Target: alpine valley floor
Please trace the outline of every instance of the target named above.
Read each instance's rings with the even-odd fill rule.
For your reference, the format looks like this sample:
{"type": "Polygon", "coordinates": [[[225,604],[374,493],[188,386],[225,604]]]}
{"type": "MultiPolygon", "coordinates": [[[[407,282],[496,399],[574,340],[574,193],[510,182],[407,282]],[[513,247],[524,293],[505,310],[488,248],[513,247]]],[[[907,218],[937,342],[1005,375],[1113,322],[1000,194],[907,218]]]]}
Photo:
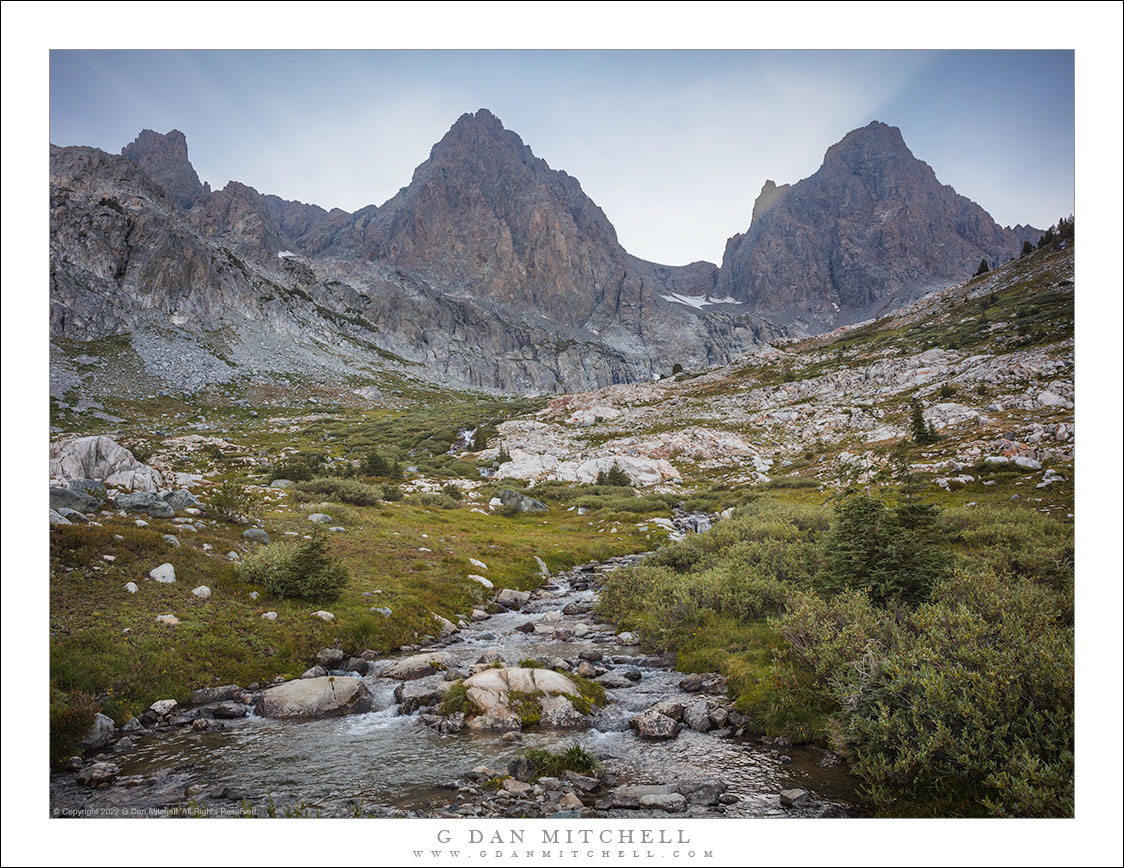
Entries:
{"type": "Polygon", "coordinates": [[[801,341],[773,342],[727,366],[683,370],[665,379],[552,397],[509,397],[447,389],[399,373],[360,385],[315,375],[250,376],[172,391],[147,378],[154,360],[128,337],[53,341],[50,638],[52,809],[71,815],[510,816],[1073,816],[1074,245],[1071,237],[872,321],[801,341]]]}

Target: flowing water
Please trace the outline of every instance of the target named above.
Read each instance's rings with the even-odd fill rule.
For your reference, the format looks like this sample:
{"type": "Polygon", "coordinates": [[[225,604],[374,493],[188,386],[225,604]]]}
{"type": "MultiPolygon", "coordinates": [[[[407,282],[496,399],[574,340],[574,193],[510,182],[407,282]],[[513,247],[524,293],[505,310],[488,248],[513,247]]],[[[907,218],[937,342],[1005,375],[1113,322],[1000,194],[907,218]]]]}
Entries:
{"type": "MultiPolygon", "coordinates": [[[[290,805],[298,801],[322,815],[347,815],[356,804],[390,806],[410,812],[423,812],[450,801],[449,783],[480,763],[502,771],[509,760],[532,747],[558,749],[576,742],[596,754],[621,783],[665,783],[679,778],[723,780],[739,801],[720,810],[726,816],[814,815],[852,812],[856,799],[853,779],[841,768],[819,766],[825,754],[816,748],[789,747],[781,750],[747,738],[723,738],[685,728],[677,738],[662,742],[641,741],[629,727],[629,717],[662,700],[692,698],[677,686],[682,676],[639,651],[607,643],[611,632],[560,641],[515,629],[572,603],[592,601],[591,569],[558,575],[522,611],[501,613],[462,629],[443,649],[454,657],[456,669],[467,670],[487,649],[500,652],[509,666],[527,657],[576,659],[580,651],[597,646],[606,657],[598,664],[622,671],[639,670],[642,678],[630,687],[607,690],[609,704],[595,712],[588,731],[524,731],[521,743],[505,742],[498,733],[441,734],[420,722],[417,715],[399,715],[393,694],[400,681],[366,676],[377,709],[368,713],[314,721],[247,718],[218,731],[196,731],[188,727],[141,737],[133,751],[112,757],[124,776],[142,776],[142,785],[81,792],[65,774],[52,776],[52,803],[56,808],[109,806],[156,811],[166,805],[183,803],[186,787],[229,788],[259,804],[268,797],[290,805]],[[791,786],[810,790],[814,804],[800,811],[780,807],[778,793],[791,786]]],[[[593,615],[563,616],[557,626],[596,622],[593,615]]]]}

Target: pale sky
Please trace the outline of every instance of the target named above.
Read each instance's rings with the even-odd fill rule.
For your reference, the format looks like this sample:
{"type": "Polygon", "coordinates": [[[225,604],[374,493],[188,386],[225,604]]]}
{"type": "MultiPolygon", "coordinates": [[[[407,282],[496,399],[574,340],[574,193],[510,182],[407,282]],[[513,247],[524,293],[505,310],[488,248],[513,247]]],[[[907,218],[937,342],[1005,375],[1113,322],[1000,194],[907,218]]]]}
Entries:
{"type": "Polygon", "coordinates": [[[143,128],[184,131],[194,167],[216,189],[235,179],[266,193],[350,211],[391,198],[461,113],[487,107],[553,168],[569,172],[606,213],[628,252],[660,263],[719,262],[727,237],[747,229],[753,202],[766,178],[789,184],[816,172],[826,149],[849,131],[876,119],[899,127],[913,154],[931,165],[941,181],[984,206],[1000,224],[1028,223],[1044,228],[1074,210],[1074,65],[1071,51],[631,51],[52,51],[50,66],[50,139],[57,145],[85,144],[116,153],[143,128]]]}

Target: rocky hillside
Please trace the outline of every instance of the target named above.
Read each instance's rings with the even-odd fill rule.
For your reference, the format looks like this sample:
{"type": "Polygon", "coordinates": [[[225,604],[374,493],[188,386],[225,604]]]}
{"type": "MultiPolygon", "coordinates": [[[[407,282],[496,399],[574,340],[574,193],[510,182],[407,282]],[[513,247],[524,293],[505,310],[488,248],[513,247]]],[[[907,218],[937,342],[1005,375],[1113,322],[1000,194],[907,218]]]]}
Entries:
{"type": "Polygon", "coordinates": [[[1051,512],[1070,508],[1036,491],[1072,477],[1074,431],[1073,243],[1064,241],[1059,249],[1043,249],[984,276],[929,295],[889,316],[817,338],[764,349],[737,365],[692,371],[656,383],[621,385],[555,398],[534,416],[502,422],[494,449],[512,458],[499,466],[498,476],[543,481],[589,482],[615,461],[637,485],[676,486],[693,478],[727,486],[772,484],[827,489],[889,481],[901,475],[903,457],[929,484],[944,488],[969,486],[986,498],[992,473],[1006,469],[1020,472],[1028,488],[1017,494],[1051,512]],[[911,414],[915,403],[935,436],[914,442],[911,414]]]}
{"type": "Polygon", "coordinates": [[[930,166],[913,156],[897,128],[875,121],[830,147],[818,172],[791,186],[767,181],[754,205],[749,230],[728,240],[717,282],[717,293],[741,300],[753,310],[779,321],[796,323],[805,333],[816,333],[892,310],[928,291],[950,285],[974,273],[982,258],[993,267],[1018,255],[1024,240],[1037,241],[1042,232],[1031,227],[1000,228],[983,208],[939,182],[930,166]]]}

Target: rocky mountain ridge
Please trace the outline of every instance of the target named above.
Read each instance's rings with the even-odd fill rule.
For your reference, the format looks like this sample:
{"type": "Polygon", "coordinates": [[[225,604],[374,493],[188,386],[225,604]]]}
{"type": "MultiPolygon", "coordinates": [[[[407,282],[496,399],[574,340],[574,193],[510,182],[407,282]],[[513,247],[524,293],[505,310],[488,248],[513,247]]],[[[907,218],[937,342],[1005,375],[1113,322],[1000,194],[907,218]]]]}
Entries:
{"type": "Polygon", "coordinates": [[[184,133],[144,131],[116,157],[89,147],[51,148],[51,327],[53,336],[83,342],[111,335],[132,335],[135,343],[195,346],[179,358],[191,370],[169,383],[179,388],[254,371],[297,371],[376,382],[388,366],[446,385],[510,392],[571,391],[668,375],[673,368],[726,364],[774,340],[851,321],[964,273],[962,260],[1008,250],[1018,234],[997,228],[983,210],[938,184],[927,166],[912,158],[896,130],[876,123],[831,148],[820,173],[794,186],[766,183],[747,234],[731,239],[721,268],[705,262],[672,267],[642,260],[625,252],[605,214],[567,173],[553,170],[486,109],[460,117],[395,197],[351,214],[267,195],[234,180],[215,192],[200,181],[189,161],[184,133]],[[900,228],[871,230],[872,208],[904,188],[908,205],[878,219],[900,228]],[[960,240],[936,259],[914,250],[936,234],[960,240]],[[911,253],[891,267],[861,244],[877,236],[882,251],[911,253]],[[965,214],[972,231],[924,209],[931,204],[965,214]],[[833,241],[821,239],[817,226],[833,219],[833,241]]]}

